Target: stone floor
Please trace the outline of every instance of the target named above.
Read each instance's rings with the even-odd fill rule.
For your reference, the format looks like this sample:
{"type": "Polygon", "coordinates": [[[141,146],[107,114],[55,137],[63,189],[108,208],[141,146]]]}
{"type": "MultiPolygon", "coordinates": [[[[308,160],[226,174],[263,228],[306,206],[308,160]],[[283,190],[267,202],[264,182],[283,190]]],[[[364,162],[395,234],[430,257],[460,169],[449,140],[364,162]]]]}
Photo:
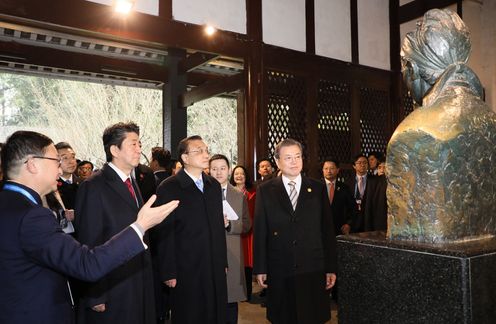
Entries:
{"type": "MultiPolygon", "coordinates": [[[[266,308],[261,307],[262,299],[259,295],[261,289],[255,281],[253,284],[253,296],[251,302],[243,302],[239,303],[238,324],[269,324],[270,322],[266,320],[266,308]]],[[[333,302],[331,302],[331,320],[325,324],[338,324],[337,317],[337,305],[333,302]]],[[[168,324],[171,322],[166,320],[164,324],[168,324]]]]}
{"type": "MultiPolygon", "coordinates": [[[[266,320],[266,308],[261,307],[262,300],[258,295],[261,289],[255,282],[253,285],[253,296],[251,302],[243,302],[239,303],[239,309],[238,324],[266,324],[271,323],[266,320]]],[[[325,324],[337,324],[337,306],[333,301],[331,304],[331,320],[325,324]]]]}

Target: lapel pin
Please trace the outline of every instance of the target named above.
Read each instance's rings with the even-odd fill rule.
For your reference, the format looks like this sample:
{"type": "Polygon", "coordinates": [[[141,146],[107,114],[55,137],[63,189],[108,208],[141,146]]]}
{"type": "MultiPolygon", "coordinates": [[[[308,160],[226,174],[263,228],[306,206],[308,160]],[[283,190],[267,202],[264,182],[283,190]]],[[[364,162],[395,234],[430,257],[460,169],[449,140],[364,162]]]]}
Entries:
{"type": "Polygon", "coordinates": [[[312,189],[311,188],[307,188],[307,192],[310,192],[308,193],[312,192],[312,189]]]}

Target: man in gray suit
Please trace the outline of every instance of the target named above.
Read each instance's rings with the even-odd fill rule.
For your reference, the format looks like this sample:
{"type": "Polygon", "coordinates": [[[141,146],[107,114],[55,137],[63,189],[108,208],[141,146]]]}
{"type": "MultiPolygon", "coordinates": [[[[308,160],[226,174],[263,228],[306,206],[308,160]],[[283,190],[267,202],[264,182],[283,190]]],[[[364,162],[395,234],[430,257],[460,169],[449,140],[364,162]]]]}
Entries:
{"type": "Polygon", "coordinates": [[[235,215],[229,215],[227,209],[230,207],[224,208],[224,215],[226,231],[227,256],[228,260],[227,282],[228,294],[227,317],[226,323],[231,324],[237,323],[238,313],[238,306],[237,302],[247,300],[246,287],[246,282],[244,272],[244,261],[243,248],[241,242],[241,234],[247,233],[251,227],[251,222],[246,198],[244,194],[229,183],[230,165],[226,156],[218,154],[211,157],[209,165],[210,167],[210,174],[221,184],[223,204],[228,203],[235,213],[235,215]]]}
{"type": "Polygon", "coordinates": [[[321,182],[301,175],[303,164],[302,144],[292,139],[285,139],[276,146],[275,155],[277,165],[283,176],[270,179],[258,186],[256,200],[254,228],[254,272],[260,285],[267,288],[267,318],[273,323],[325,323],[330,317],[329,289],[335,284],[336,261],[334,229],[326,186],[321,182]]]}

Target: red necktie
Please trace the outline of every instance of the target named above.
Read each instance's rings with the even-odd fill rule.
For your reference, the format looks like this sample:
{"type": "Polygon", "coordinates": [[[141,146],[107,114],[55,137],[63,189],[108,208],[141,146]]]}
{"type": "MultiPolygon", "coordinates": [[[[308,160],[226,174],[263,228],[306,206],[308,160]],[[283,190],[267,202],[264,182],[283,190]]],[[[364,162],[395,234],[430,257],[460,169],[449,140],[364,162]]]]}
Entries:
{"type": "Polygon", "coordinates": [[[329,195],[329,199],[332,205],[334,194],[335,189],[334,184],[333,182],[330,182],[329,195]]]}
{"type": "Polygon", "coordinates": [[[131,182],[130,178],[127,178],[125,182],[126,185],[133,199],[136,201],[136,196],[133,188],[131,182]]]}

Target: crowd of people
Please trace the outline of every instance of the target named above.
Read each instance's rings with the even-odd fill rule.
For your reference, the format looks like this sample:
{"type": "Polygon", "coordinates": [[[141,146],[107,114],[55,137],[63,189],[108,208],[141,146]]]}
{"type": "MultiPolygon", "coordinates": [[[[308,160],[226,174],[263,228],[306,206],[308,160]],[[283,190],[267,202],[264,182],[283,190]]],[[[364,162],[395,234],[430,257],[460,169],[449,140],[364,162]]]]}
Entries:
{"type": "Polygon", "coordinates": [[[222,154],[211,155],[201,136],[190,136],[179,142],[176,160],[171,159],[171,153],[160,146],[152,148],[149,166],[140,164],[141,148],[139,127],[133,123],[118,123],[108,127],[102,136],[107,162],[97,171],[88,160],[78,160],[76,153],[68,142],[55,143],[40,133],[20,131],[10,136],[2,147],[3,187],[0,192],[0,285],[5,292],[0,299],[0,323],[162,323],[168,318],[174,323],[238,323],[238,302],[251,300],[254,278],[263,289],[268,320],[274,323],[323,323],[330,319],[330,296],[338,297],[335,285],[337,279],[336,236],[365,231],[385,230],[387,209],[384,158],[380,153],[360,154],[353,159],[354,176],[348,184],[340,180],[340,162],[331,158],[322,161],[322,179],[313,179],[303,174],[303,151],[301,143],[286,138],[275,147],[274,160],[262,159],[256,165],[259,178],[253,182],[247,169],[241,165],[232,166],[232,161],[222,154]]]}

